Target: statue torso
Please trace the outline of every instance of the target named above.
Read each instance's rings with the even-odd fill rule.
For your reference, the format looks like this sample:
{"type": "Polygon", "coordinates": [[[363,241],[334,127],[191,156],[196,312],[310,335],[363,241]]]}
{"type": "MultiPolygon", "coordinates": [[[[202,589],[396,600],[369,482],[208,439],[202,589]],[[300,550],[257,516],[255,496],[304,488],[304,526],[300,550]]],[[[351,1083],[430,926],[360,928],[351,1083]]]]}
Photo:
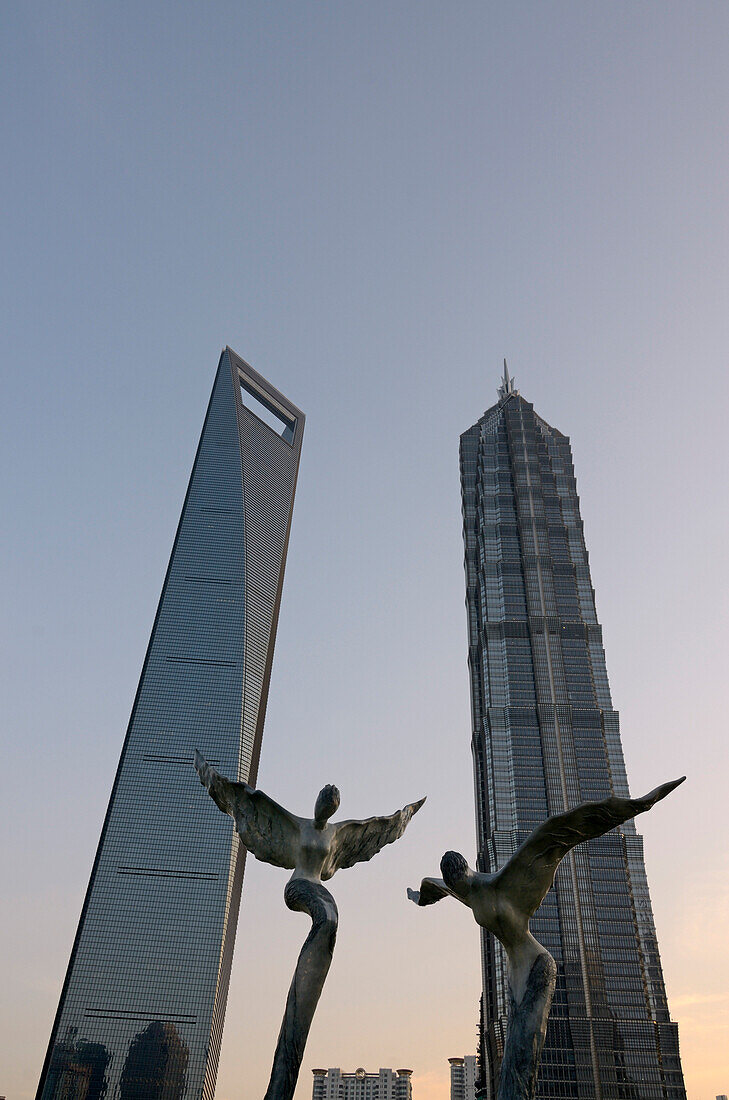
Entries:
{"type": "Polygon", "coordinates": [[[302,878],[314,882],[320,882],[323,866],[329,854],[336,827],[327,823],[322,829],[316,828],[313,820],[304,822],[301,827],[300,842],[296,866],[291,878],[302,878]]]}

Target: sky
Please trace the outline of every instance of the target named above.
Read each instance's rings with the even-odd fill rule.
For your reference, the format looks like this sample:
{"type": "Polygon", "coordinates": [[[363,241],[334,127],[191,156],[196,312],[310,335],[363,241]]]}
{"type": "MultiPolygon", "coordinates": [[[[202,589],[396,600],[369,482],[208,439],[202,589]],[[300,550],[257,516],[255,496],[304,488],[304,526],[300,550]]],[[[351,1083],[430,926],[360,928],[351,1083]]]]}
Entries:
{"type": "MultiPolygon", "coordinates": [[[[665,976],[691,1100],[729,1091],[729,886],[726,833],[728,765],[725,730],[726,613],[729,182],[729,6],[713,2],[329,2],[37,2],[3,7],[0,79],[4,164],[0,185],[3,320],[2,561],[3,840],[0,856],[0,1095],[31,1100],[38,1078],[218,358],[227,343],[308,415],[258,785],[296,812],[307,815],[323,782],[338,783],[345,817],[386,813],[426,793],[429,801],[395,847],[336,879],[339,942],[304,1058],[296,1100],[309,1098],[312,1066],[413,1067],[415,1100],[447,1100],[449,1057],[474,1052],[480,976],[477,931],[466,909],[445,905],[417,912],[404,896],[450,847],[475,856],[457,438],[494,402],[504,355],[522,393],[546,420],[570,436],[610,679],[633,793],[686,773],[687,783],[640,822],[665,976]]],[[[282,905],[285,871],[248,861],[216,1100],[263,1096],[291,972],[308,925],[282,905]]]]}

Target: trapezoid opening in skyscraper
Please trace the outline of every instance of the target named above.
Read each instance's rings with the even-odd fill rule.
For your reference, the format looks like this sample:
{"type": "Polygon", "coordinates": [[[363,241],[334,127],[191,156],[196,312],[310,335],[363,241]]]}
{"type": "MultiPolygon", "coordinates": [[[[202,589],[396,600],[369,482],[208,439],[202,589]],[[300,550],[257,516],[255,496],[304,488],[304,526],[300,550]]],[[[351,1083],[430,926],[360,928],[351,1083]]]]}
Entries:
{"type": "Polygon", "coordinates": [[[255,786],[304,426],[305,415],[230,349],[222,351],[202,431],[39,1084],[36,1100],[213,1100],[246,853],[230,820],[219,813],[209,799],[201,798],[192,756],[197,746],[223,772],[255,786]]]}
{"type": "MultiPolygon", "coordinates": [[[[461,437],[460,458],[466,577],[478,857],[477,870],[488,873],[498,870],[540,822],[581,802],[629,794],[617,712],[613,709],[580,514],[569,439],[545,422],[519,393],[505,365],[497,402],[461,437]]],[[[532,932],[558,962],[557,983],[537,1085],[538,1100],[686,1100],[676,1026],[670,1019],[644,865],[642,841],[631,820],[620,828],[573,850],[558,868],[554,886],[531,921],[532,932]]],[[[482,933],[483,1035],[486,1097],[495,1098],[508,1010],[505,951],[493,936],[482,933]]]]}

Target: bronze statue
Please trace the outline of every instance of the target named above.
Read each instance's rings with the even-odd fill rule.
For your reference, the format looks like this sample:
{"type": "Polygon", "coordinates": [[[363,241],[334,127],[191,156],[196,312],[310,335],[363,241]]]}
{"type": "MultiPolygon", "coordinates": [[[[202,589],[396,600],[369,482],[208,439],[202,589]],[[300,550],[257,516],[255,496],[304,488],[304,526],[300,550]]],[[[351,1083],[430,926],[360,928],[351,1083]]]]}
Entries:
{"type": "Polygon", "coordinates": [[[333,785],[324,786],[317,797],[313,819],[301,818],[289,812],[264,793],[240,782],[232,782],[210,767],[197,750],[194,764],[201,781],[219,808],[232,817],[245,847],[260,861],[294,870],[283,892],[287,908],[308,913],[312,921],[312,927],[300,953],[287,1001],[265,1100],[292,1100],[310,1026],[331,962],[337,932],[338,914],[334,898],[322,884],[340,870],[371,859],[382,847],[400,838],[413,815],[423,805],[424,798],[389,816],[330,823],[340,804],[340,791],[333,785]]]}
{"type": "Polygon", "coordinates": [[[529,931],[529,921],[552,885],[558,864],[578,843],[600,836],[650,808],[684,781],[685,777],[662,785],[640,799],[612,797],[582,804],[562,814],[552,816],[534,830],[499,871],[491,875],[471,870],[462,854],[447,851],[441,861],[442,879],[424,878],[419,892],[408,889],[408,897],[420,906],[431,905],[449,894],[471,908],[477,923],[495,935],[507,951],[510,1009],[497,1100],[532,1100],[535,1094],[537,1074],[556,978],[556,961],[529,931]]]}

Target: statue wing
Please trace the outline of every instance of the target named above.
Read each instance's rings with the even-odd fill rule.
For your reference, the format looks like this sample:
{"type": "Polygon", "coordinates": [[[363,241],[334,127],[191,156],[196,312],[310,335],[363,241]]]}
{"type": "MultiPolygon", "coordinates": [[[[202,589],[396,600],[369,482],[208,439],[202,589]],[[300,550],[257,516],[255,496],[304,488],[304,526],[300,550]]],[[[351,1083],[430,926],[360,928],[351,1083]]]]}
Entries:
{"type": "Polygon", "coordinates": [[[290,813],[263,792],[255,789],[244,783],[231,781],[219,773],[206,762],[200,753],[195,751],[195,766],[201,782],[220,809],[234,819],[237,830],[245,846],[257,859],[280,867],[293,869],[296,865],[299,845],[301,819],[290,813]]]}
{"type": "Polygon", "coordinates": [[[322,880],[326,881],[332,877],[337,870],[350,867],[359,862],[368,861],[386,845],[396,841],[404,832],[411,819],[424,803],[424,798],[388,816],[375,817],[362,821],[350,820],[335,824],[335,832],[327,859],[322,869],[322,880]]]}
{"type": "Polygon", "coordinates": [[[557,867],[568,851],[581,842],[600,836],[650,808],[684,781],[683,777],[658,787],[644,797],[635,799],[610,797],[600,801],[586,802],[567,812],[550,817],[525,840],[506,864],[494,877],[493,883],[496,888],[509,894],[519,909],[527,910],[530,917],[535,912],[552,884],[557,867]]]}

